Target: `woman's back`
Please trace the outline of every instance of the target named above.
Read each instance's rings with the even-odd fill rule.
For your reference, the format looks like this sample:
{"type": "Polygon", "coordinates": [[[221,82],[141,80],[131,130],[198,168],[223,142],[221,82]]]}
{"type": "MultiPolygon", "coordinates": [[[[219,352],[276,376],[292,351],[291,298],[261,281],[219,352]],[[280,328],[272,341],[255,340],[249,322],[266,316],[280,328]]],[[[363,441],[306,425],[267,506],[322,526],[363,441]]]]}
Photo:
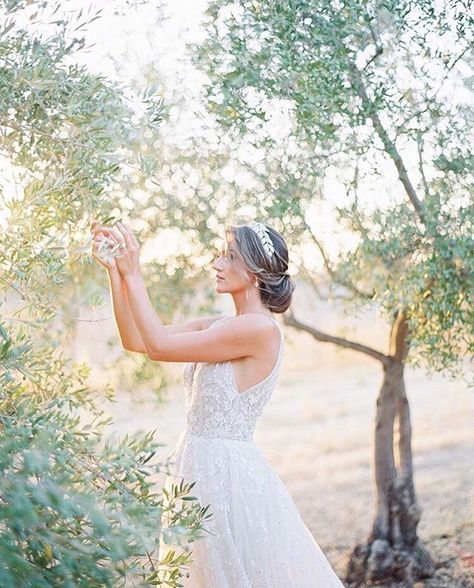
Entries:
{"type": "MultiPolygon", "coordinates": [[[[256,422],[275,387],[283,354],[283,335],[280,325],[275,321],[280,330],[280,343],[276,362],[268,375],[254,385],[243,391],[238,391],[232,361],[188,363],[185,366],[183,375],[186,399],[187,425],[187,430],[196,434],[211,437],[247,440],[251,440],[255,429],[256,422]]],[[[212,328],[217,323],[230,317],[221,317],[208,328],[212,328]]]]}

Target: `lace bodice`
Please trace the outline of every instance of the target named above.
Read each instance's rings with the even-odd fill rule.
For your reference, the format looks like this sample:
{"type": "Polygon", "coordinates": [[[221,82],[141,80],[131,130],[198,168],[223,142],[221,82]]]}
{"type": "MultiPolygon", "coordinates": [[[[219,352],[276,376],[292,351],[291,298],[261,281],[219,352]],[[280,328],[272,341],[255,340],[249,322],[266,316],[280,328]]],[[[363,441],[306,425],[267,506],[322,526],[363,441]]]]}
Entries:
{"type": "MultiPolygon", "coordinates": [[[[283,355],[283,332],[277,321],[273,319],[280,329],[280,343],[277,359],[271,372],[261,381],[242,392],[238,391],[231,361],[215,362],[202,362],[186,363],[183,372],[186,412],[186,429],[190,432],[203,436],[244,440],[251,440],[255,429],[256,422],[274,389],[283,355]]],[[[218,322],[232,317],[222,317],[213,322],[210,328],[218,322]]]]}

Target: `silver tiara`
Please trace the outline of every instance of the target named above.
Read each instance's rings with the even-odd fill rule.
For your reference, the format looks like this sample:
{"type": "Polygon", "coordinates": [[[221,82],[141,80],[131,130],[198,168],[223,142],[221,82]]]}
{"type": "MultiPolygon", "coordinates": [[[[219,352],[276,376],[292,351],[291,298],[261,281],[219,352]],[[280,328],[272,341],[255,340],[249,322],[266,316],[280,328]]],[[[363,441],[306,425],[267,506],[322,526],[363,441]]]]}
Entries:
{"type": "Polygon", "coordinates": [[[268,256],[271,258],[275,250],[267,229],[262,223],[256,222],[255,221],[248,224],[247,226],[251,228],[259,237],[262,244],[268,256]]]}

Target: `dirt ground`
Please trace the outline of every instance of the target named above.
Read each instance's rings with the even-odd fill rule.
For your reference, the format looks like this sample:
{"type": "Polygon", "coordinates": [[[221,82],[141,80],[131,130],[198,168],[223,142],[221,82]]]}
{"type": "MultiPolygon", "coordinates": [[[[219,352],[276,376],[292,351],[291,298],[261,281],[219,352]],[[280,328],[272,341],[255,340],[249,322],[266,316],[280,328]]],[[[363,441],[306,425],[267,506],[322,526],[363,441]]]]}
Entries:
{"type": "MultiPolygon", "coordinates": [[[[372,435],[376,396],[382,375],[376,363],[365,361],[352,361],[337,367],[306,369],[304,365],[283,367],[274,393],[258,423],[254,440],[289,489],[306,523],[339,575],[343,577],[348,556],[356,543],[364,540],[369,530],[373,511],[373,495],[371,461],[372,435]]],[[[420,370],[408,369],[406,379],[408,395],[411,403],[414,434],[413,440],[416,486],[423,513],[418,532],[436,561],[437,575],[423,585],[427,588],[466,588],[474,585],[474,565],[467,555],[474,554],[473,493],[474,404],[472,393],[462,381],[452,381],[439,375],[428,377],[420,370]]],[[[121,433],[142,429],[157,429],[156,438],[166,444],[163,456],[172,451],[185,421],[183,391],[179,381],[168,389],[161,406],[149,396],[121,392],[109,410],[115,419],[114,430],[121,433]]],[[[184,365],[174,365],[178,372],[184,365]]]]}

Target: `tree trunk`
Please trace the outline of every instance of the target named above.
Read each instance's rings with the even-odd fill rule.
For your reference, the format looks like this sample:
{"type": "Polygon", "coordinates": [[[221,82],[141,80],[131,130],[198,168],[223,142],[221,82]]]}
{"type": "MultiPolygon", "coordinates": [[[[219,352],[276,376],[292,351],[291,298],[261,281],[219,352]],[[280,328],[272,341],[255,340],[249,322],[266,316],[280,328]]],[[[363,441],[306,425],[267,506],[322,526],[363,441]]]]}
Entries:
{"type": "Polygon", "coordinates": [[[409,588],[417,580],[431,576],[435,573],[431,557],[418,539],[417,528],[421,512],[416,500],[413,477],[410,412],[404,384],[404,361],[408,352],[407,326],[404,314],[399,313],[392,327],[390,346],[390,360],[384,363],[384,379],[377,402],[374,453],[374,472],[377,500],[375,517],[371,532],[366,542],[355,546],[349,561],[346,577],[347,584],[353,587],[379,584],[386,580],[396,580],[404,582],[409,588]]]}

